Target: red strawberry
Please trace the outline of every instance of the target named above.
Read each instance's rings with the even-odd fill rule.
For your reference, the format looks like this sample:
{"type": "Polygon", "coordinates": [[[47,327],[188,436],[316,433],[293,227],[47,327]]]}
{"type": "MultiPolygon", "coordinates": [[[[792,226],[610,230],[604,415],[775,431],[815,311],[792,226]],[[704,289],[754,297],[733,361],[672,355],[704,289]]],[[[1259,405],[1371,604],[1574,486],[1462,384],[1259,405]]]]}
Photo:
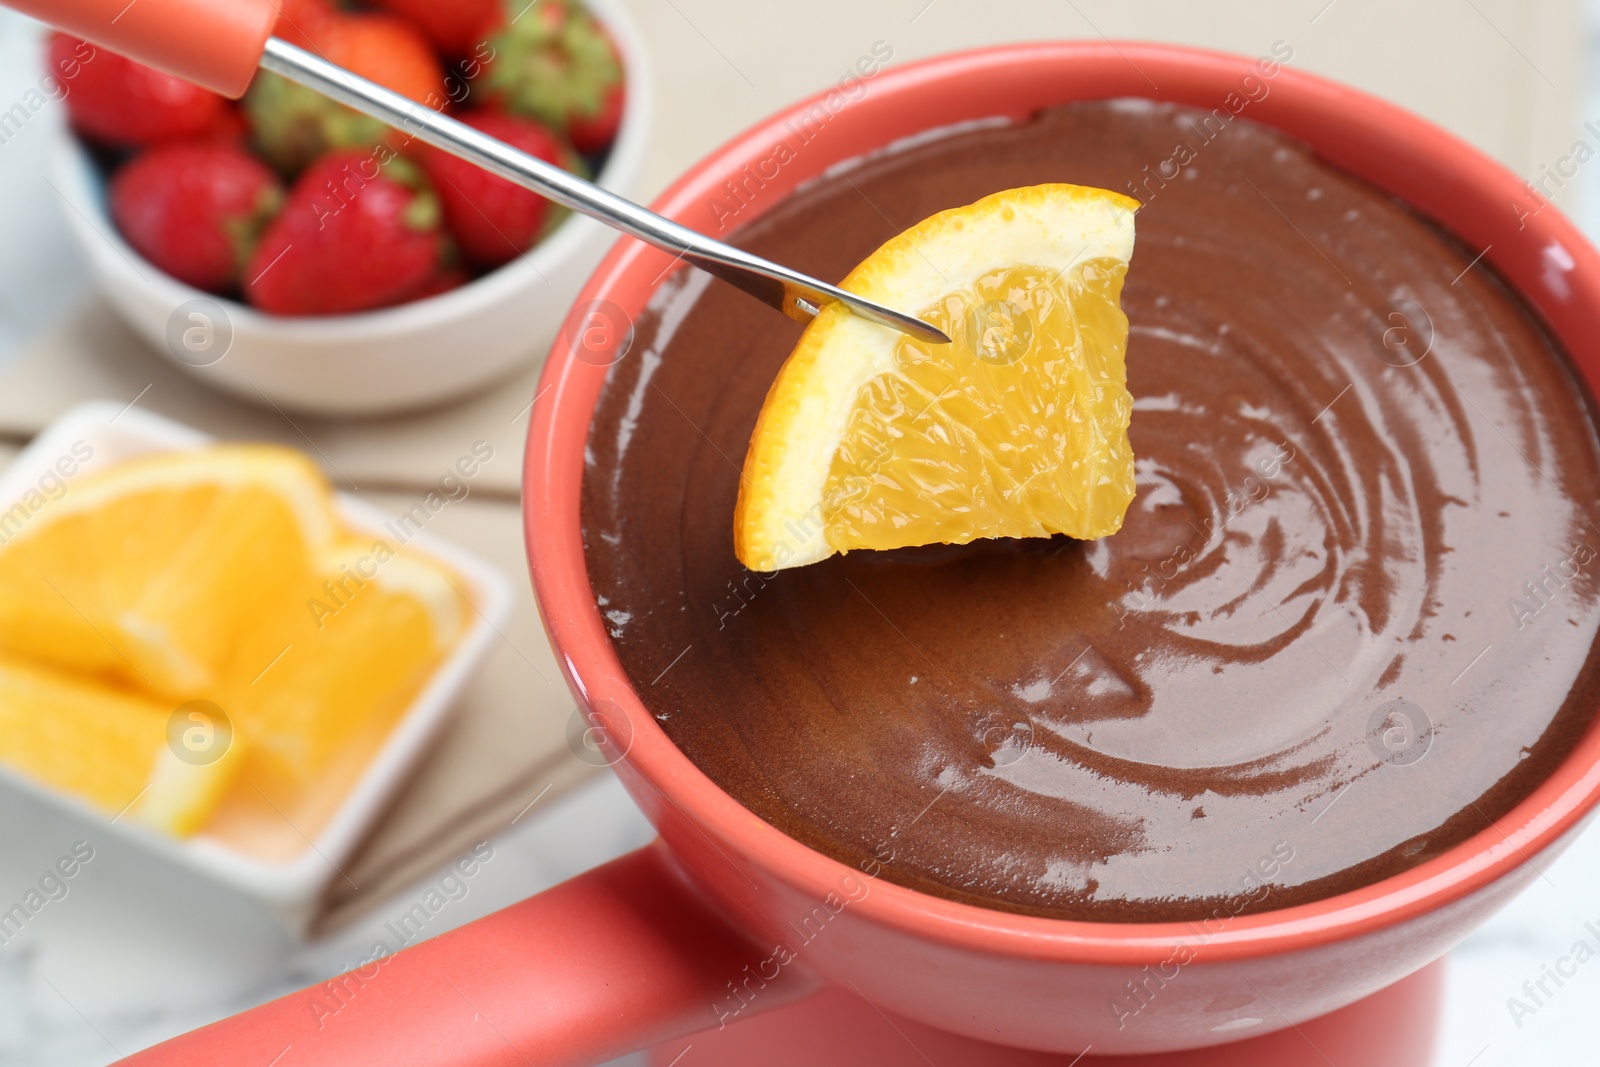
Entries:
{"type": "Polygon", "coordinates": [[[280,9],[280,16],[274,30],[274,35],[307,50],[320,52],[322,47],[319,42],[326,27],[339,17],[339,13],[328,0],[283,0],[280,9]]]}
{"type": "Polygon", "coordinates": [[[62,82],[66,90],[66,103],[73,126],[85,137],[113,146],[135,146],[205,134],[225,117],[229,103],[220,95],[64,34],[54,33],[48,41],[49,69],[64,71],[71,65],[77,66],[78,75],[62,82]]]}
{"type": "Polygon", "coordinates": [[[437,0],[377,0],[378,4],[396,14],[409,19],[423,30],[443,54],[454,57],[467,55],[499,28],[505,18],[503,0],[458,0],[452,3],[441,3],[437,0]]]}
{"type": "MultiPolygon", "coordinates": [[[[293,173],[329,149],[396,144],[408,138],[381,123],[335,103],[314,91],[267,72],[257,76],[244,103],[262,153],[286,172],[293,173]]],[[[446,102],[443,70],[430,42],[411,24],[385,14],[343,14],[331,12],[324,18],[311,19],[310,46],[327,60],[429,106],[442,109],[446,102]]]]}
{"type": "Polygon", "coordinates": [[[248,148],[250,130],[242,110],[230,101],[218,119],[200,140],[242,149],[248,148]]]}
{"type": "Polygon", "coordinates": [[[588,155],[599,153],[611,145],[617,135],[620,126],[625,100],[625,89],[623,83],[619,82],[610,87],[605,94],[600,111],[593,115],[577,113],[570,116],[566,132],[571,143],[578,152],[588,155]]]}
{"type": "Polygon", "coordinates": [[[574,0],[536,0],[532,8],[489,39],[493,57],[484,78],[490,98],[514,113],[539,120],[568,135],[581,152],[594,152],[605,148],[615,136],[621,115],[626,82],[617,49],[600,23],[574,0]]]}
{"type": "MultiPolygon", "coordinates": [[[[466,258],[480,267],[491,268],[514,259],[531,246],[545,230],[553,205],[542,196],[441,150],[429,148],[420,158],[440,198],[445,220],[466,258]]],[[[518,149],[561,167],[576,164],[570,149],[546,127],[530,120],[494,112],[479,112],[461,116],[463,122],[518,149]]]]}
{"type": "Polygon", "coordinates": [[[264,235],[244,273],[246,298],[257,307],[281,315],[317,315],[359,312],[409,300],[437,274],[445,247],[438,202],[409,164],[397,159],[379,167],[372,152],[349,151],[329,154],[309,167],[290,191],[285,208],[264,235]]]}
{"type": "Polygon", "coordinates": [[[442,103],[443,75],[440,63],[429,41],[413,26],[404,20],[379,14],[355,14],[336,17],[324,28],[321,42],[326,59],[422,103],[442,103]]]}
{"type": "Polygon", "coordinates": [[[162,145],[149,149],[117,172],[110,186],[111,214],[118,228],[136,250],[169,275],[198,288],[221,293],[236,287],[242,266],[251,255],[263,228],[283,202],[283,190],[274,172],[240,148],[211,143],[197,142],[162,145]]]}

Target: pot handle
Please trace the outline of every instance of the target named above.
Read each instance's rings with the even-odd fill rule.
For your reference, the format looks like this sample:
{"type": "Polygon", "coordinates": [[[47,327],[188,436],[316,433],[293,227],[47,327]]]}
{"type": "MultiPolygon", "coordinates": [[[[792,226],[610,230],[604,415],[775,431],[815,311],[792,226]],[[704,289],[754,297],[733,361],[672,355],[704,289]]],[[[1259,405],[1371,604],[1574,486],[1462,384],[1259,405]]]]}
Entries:
{"type": "Polygon", "coordinates": [[[232,98],[242,96],[253,78],[279,14],[281,0],[43,0],[3,0],[5,5],[105,48],[232,98]]]}
{"type": "MultiPolygon", "coordinates": [[[[504,909],[336,978],[160,1044],[123,1061],[126,1067],[264,1067],[269,1064],[298,1067],[578,1067],[597,1063],[718,1025],[717,1005],[732,1003],[733,989],[760,954],[686,880],[660,841],[504,909]]],[[[817,986],[791,967],[740,1012],[740,1018],[808,996],[817,986]]]]}

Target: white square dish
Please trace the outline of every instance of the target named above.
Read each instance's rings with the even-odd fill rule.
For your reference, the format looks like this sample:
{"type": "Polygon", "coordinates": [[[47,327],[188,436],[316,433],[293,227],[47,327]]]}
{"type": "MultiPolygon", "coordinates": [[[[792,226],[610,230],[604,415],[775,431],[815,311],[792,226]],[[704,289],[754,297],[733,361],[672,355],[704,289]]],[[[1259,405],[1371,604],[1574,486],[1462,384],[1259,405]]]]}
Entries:
{"type": "MultiPolygon", "coordinates": [[[[277,863],[247,853],[204,830],[187,839],[174,838],[130,820],[108,819],[103,811],[0,765],[0,787],[37,797],[89,821],[96,829],[133,843],[146,852],[259,900],[295,931],[305,927],[320,893],[363,837],[445,723],[452,705],[510,612],[513,590],[507,577],[487,561],[421,530],[407,540],[407,548],[450,567],[460,578],[474,612],[463,633],[428,679],[326,822],[293,857],[277,863]]],[[[126,460],[151,453],[199,447],[215,439],[181,424],[114,401],[92,401],[73,408],[40,433],[0,475],[0,519],[19,504],[30,512],[49,507],[49,499],[70,493],[73,481],[126,460]]],[[[335,493],[337,513],[354,529],[380,537],[389,515],[347,493],[335,493]]]]}

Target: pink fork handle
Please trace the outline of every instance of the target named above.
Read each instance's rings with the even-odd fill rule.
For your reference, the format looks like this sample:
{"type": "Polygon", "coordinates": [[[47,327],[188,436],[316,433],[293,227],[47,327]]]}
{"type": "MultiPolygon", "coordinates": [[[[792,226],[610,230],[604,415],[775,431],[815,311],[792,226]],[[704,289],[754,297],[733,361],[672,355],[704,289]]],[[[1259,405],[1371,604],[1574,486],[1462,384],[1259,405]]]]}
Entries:
{"type": "MultiPolygon", "coordinates": [[[[334,979],[161,1044],[125,1060],[127,1067],[258,1067],[279,1062],[296,1067],[574,1067],[596,1063],[718,1024],[713,1005],[729,1001],[728,983],[743,980],[745,966],[765,956],[725,923],[681,877],[664,846],[658,842],[494,914],[334,979]]],[[[784,974],[749,1005],[749,1013],[789,1003],[814,991],[806,977],[784,974]]]]}
{"type": "Polygon", "coordinates": [[[279,13],[279,0],[32,0],[3,0],[4,4],[90,42],[236,99],[250,84],[279,13]]]}

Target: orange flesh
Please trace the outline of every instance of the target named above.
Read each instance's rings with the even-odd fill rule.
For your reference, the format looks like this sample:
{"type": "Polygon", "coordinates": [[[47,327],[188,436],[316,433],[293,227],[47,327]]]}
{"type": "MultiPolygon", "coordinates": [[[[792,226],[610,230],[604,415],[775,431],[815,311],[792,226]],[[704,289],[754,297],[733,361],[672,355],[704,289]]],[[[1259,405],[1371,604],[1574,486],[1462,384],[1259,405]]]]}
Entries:
{"type": "Polygon", "coordinates": [[[884,549],[939,542],[961,544],[981,538],[1067,535],[1088,540],[1116,532],[1134,492],[1133,457],[1126,433],[1132,410],[1124,363],[1127,325],[1119,300],[1127,264],[1110,258],[1087,261],[1064,274],[1022,265],[991,273],[971,289],[950,294],[920,315],[954,338],[952,346],[932,346],[905,336],[895,353],[896,369],[866,384],[830,468],[822,499],[827,541],[837,550],[884,549]]]}

